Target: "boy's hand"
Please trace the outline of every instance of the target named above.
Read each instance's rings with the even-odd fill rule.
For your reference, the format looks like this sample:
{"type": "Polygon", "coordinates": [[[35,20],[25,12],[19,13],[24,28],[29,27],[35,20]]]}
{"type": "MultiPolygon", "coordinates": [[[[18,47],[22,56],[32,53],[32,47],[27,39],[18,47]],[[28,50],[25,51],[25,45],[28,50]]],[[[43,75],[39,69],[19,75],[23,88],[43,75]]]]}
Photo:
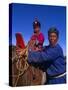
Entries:
{"type": "Polygon", "coordinates": [[[42,48],[40,48],[36,47],[34,51],[42,51],[42,48]]]}
{"type": "Polygon", "coordinates": [[[23,50],[21,48],[16,48],[16,53],[17,55],[23,50]]]}

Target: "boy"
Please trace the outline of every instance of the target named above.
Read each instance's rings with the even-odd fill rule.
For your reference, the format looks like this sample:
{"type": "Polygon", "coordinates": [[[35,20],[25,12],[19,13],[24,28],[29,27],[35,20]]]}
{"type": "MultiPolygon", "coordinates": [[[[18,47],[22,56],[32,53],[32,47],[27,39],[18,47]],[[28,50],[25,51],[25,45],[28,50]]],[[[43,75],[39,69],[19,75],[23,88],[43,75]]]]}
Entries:
{"type": "Polygon", "coordinates": [[[37,50],[35,51],[40,50],[41,50],[44,42],[44,35],[40,32],[41,26],[40,22],[36,19],[33,23],[34,34],[32,36],[30,40],[31,41],[35,42],[34,43],[34,46],[30,48],[32,49],[30,50],[37,50]]]}

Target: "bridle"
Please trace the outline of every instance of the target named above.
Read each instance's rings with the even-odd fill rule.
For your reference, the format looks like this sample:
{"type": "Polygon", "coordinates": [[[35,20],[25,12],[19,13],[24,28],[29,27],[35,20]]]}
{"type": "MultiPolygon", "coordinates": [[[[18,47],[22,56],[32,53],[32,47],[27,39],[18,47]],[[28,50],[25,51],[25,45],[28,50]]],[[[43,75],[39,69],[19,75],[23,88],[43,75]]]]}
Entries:
{"type": "Polygon", "coordinates": [[[17,55],[12,58],[12,60],[13,62],[11,63],[16,63],[16,67],[19,72],[18,71],[18,75],[12,75],[12,77],[17,77],[16,82],[15,81],[14,86],[17,86],[18,81],[21,75],[23,75],[28,68],[29,66],[28,61],[27,63],[28,53],[28,48],[27,47],[23,50],[22,50],[19,56],[17,55]],[[22,66],[22,62],[21,64],[22,60],[24,60],[25,64],[23,68],[22,66]],[[26,55],[23,59],[23,55],[26,54],[27,56],[26,55]],[[20,67],[18,67],[19,61],[20,63],[20,67]],[[22,53],[24,52],[24,51],[25,49],[25,53],[22,53]],[[13,61],[16,60],[15,62],[13,61]]]}

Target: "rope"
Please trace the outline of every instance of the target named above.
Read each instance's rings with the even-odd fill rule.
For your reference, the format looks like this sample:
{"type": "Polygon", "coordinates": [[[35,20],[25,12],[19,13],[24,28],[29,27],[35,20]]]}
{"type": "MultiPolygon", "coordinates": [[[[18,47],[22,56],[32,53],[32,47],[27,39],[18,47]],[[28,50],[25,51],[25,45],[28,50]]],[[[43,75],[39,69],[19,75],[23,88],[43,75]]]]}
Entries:
{"type": "Polygon", "coordinates": [[[20,56],[16,55],[12,58],[12,63],[14,63],[14,59],[17,59],[15,60],[16,62],[16,68],[18,69],[19,73],[18,75],[13,75],[13,77],[17,77],[16,81],[14,85],[15,86],[17,86],[18,81],[20,76],[24,74],[24,72],[28,69],[29,65],[27,62],[28,54],[28,47],[27,47],[21,51],[19,55],[20,56]],[[24,68],[22,68],[21,69],[22,65],[21,61],[23,60],[23,56],[24,54],[27,55],[24,59],[25,63],[24,68]],[[18,62],[20,62],[20,68],[18,66],[18,62]]]}

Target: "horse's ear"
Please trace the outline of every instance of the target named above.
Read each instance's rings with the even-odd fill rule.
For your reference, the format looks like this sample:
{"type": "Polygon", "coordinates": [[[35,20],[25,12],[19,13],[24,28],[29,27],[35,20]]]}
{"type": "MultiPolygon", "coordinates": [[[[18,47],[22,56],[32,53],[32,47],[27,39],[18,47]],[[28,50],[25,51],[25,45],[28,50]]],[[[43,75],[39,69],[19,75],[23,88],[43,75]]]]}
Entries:
{"type": "Polygon", "coordinates": [[[16,47],[18,47],[22,49],[26,48],[25,47],[24,39],[23,38],[21,34],[22,33],[16,33],[16,47]]]}

